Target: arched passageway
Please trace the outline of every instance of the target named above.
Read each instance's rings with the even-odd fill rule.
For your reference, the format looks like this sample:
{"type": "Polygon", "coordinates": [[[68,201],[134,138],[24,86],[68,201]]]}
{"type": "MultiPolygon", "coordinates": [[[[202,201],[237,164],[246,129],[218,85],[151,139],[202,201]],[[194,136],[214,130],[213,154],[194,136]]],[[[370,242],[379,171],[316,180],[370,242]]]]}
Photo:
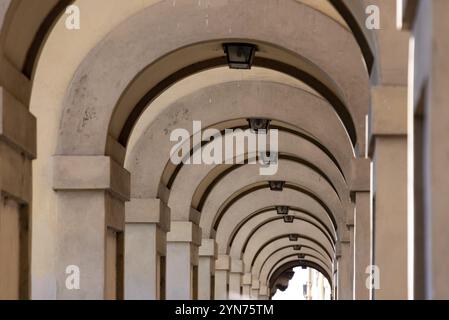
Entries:
{"type": "Polygon", "coordinates": [[[293,267],[284,271],[276,280],[274,287],[276,291],[271,300],[331,300],[331,288],[329,283],[322,273],[317,270],[310,267],[293,267]]]}
{"type": "Polygon", "coordinates": [[[297,266],[317,270],[329,285],[333,299],[393,299],[410,297],[415,271],[410,266],[415,247],[410,245],[410,194],[407,161],[408,147],[407,102],[409,31],[396,29],[397,6],[390,0],[373,1],[382,14],[381,29],[366,28],[368,1],[326,0],[255,0],[237,1],[143,0],[115,1],[113,6],[106,0],[41,0],[38,4],[16,0],[4,0],[0,6],[0,158],[0,184],[2,199],[0,210],[0,262],[0,273],[10,275],[0,281],[0,297],[46,299],[270,299],[297,266]],[[381,270],[381,288],[366,288],[366,269],[381,270]],[[69,29],[67,7],[80,11],[81,29],[69,29]],[[80,271],[82,286],[74,291],[67,284],[67,276],[80,271]]]}

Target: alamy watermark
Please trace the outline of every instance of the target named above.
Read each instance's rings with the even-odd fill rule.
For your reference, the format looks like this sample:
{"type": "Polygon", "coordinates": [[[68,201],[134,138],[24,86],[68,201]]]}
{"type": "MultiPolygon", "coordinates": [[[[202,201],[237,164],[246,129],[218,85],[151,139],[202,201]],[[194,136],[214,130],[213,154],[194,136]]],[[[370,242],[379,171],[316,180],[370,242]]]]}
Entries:
{"type": "MultiPolygon", "coordinates": [[[[66,13],[65,26],[68,30],[80,30],[81,20],[81,12],[79,6],[72,4],[66,8],[65,15],[66,13]]],[[[365,12],[367,16],[365,22],[365,27],[370,30],[380,30],[380,8],[376,5],[369,5],[365,8],[365,12]]]]}
{"type": "Polygon", "coordinates": [[[374,265],[370,265],[366,267],[365,273],[369,275],[368,276],[365,283],[366,288],[370,290],[374,289],[375,290],[379,290],[380,288],[380,269],[378,266],[374,265]]]}
{"type": "Polygon", "coordinates": [[[192,133],[185,129],[179,128],[172,131],[170,137],[170,141],[177,142],[170,151],[170,158],[172,163],[176,165],[183,164],[192,164],[197,165],[204,164],[208,165],[231,164],[260,164],[259,173],[264,176],[276,174],[278,169],[278,129],[260,129],[256,131],[249,129],[245,130],[239,129],[227,129],[222,132],[217,129],[211,128],[202,130],[201,121],[193,121],[193,129],[192,133]]]}
{"type": "Polygon", "coordinates": [[[80,268],[76,265],[70,265],[66,267],[66,275],[67,275],[65,283],[67,289],[70,290],[79,290],[80,288],[80,268]]]}

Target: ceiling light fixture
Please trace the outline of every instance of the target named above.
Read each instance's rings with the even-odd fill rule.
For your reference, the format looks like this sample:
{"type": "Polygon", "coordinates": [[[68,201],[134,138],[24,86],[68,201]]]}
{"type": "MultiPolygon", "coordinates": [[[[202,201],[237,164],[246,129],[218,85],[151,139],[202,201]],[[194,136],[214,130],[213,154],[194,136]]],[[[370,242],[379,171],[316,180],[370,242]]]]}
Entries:
{"type": "Polygon", "coordinates": [[[289,207],[287,206],[276,206],[276,208],[277,214],[282,215],[287,215],[289,212],[289,207]]]}
{"type": "Polygon", "coordinates": [[[285,181],[269,181],[269,186],[271,191],[283,191],[283,189],[285,185],[285,181]]]}
{"type": "Polygon", "coordinates": [[[231,69],[251,69],[257,48],[256,46],[251,44],[245,43],[227,43],[223,45],[224,51],[226,55],[228,64],[231,69]]]}

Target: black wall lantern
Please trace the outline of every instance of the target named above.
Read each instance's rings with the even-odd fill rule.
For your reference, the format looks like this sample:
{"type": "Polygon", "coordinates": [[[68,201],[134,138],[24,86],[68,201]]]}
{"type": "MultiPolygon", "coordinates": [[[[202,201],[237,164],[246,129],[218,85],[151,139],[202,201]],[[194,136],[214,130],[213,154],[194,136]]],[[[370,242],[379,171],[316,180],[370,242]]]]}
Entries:
{"type": "Polygon", "coordinates": [[[293,242],[298,240],[299,236],[296,234],[289,234],[289,240],[293,242]]]}
{"type": "Polygon", "coordinates": [[[267,119],[259,118],[249,118],[248,121],[250,129],[252,132],[257,133],[261,130],[264,130],[266,134],[268,132],[271,120],[267,119]]]}
{"type": "Polygon", "coordinates": [[[285,181],[269,181],[269,186],[271,191],[283,191],[283,189],[285,185],[285,181]]]}
{"type": "Polygon", "coordinates": [[[227,43],[223,45],[225,54],[226,54],[229,67],[232,69],[251,69],[257,48],[255,45],[244,43],[227,43]]]}
{"type": "Polygon", "coordinates": [[[293,223],[294,219],[294,216],[285,215],[283,218],[284,222],[287,223],[293,223]]]}
{"type": "Polygon", "coordinates": [[[288,215],[289,211],[289,207],[287,206],[276,206],[276,208],[277,214],[282,215],[288,215]]]}

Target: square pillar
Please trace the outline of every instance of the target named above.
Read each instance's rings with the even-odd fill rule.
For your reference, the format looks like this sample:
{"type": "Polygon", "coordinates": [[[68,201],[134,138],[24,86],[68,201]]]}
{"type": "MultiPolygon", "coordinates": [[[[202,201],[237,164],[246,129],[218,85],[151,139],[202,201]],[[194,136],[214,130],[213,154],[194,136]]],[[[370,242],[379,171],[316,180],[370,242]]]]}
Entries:
{"type": "Polygon", "coordinates": [[[371,200],[370,187],[371,189],[370,173],[371,161],[367,158],[359,158],[354,161],[352,165],[351,190],[351,197],[355,207],[353,215],[354,227],[353,235],[354,243],[353,247],[354,251],[354,299],[359,300],[370,300],[370,290],[366,282],[369,276],[366,272],[370,265],[372,265],[371,256],[372,249],[371,232],[372,228],[371,209],[371,200]]]}
{"type": "Polygon", "coordinates": [[[188,221],[171,221],[170,231],[167,236],[167,262],[166,285],[166,296],[168,300],[194,300],[198,299],[198,248],[201,244],[201,229],[195,224],[188,221]]]}
{"type": "Polygon", "coordinates": [[[373,201],[374,233],[374,264],[379,271],[378,280],[380,287],[375,289],[373,293],[375,299],[408,299],[408,241],[407,234],[408,230],[407,195],[407,88],[400,86],[393,87],[387,86],[380,86],[372,89],[372,110],[370,148],[370,155],[373,160],[373,201]]]}
{"type": "Polygon", "coordinates": [[[198,300],[213,300],[214,294],[214,281],[213,281],[215,274],[215,262],[217,250],[217,245],[214,239],[202,239],[202,244],[199,249],[198,279],[198,300]]]}
{"type": "Polygon", "coordinates": [[[130,300],[156,300],[165,298],[165,268],[166,246],[166,233],[168,232],[170,221],[170,209],[159,199],[138,199],[134,198],[127,202],[125,207],[126,213],[125,251],[125,299],[130,300]]]}
{"type": "MultiPolygon", "coordinates": [[[[338,285],[339,287],[338,280],[338,259],[340,258],[341,254],[338,252],[337,251],[334,257],[334,260],[332,264],[332,282],[333,280],[332,289],[332,299],[334,300],[338,300],[338,285]]],[[[337,250],[339,250],[338,248],[337,246],[337,250]]]]}
{"type": "Polygon", "coordinates": [[[58,231],[58,241],[56,258],[57,299],[81,300],[90,299],[123,299],[123,270],[125,207],[125,201],[129,200],[129,188],[130,176],[128,172],[109,157],[101,156],[57,156],[53,158],[54,172],[54,189],[57,193],[58,231]]]}
{"type": "Polygon", "coordinates": [[[373,198],[374,234],[374,264],[379,272],[379,287],[374,289],[373,294],[375,299],[399,299],[404,300],[408,299],[408,249],[407,228],[408,224],[407,205],[407,88],[402,86],[380,86],[372,89],[372,111],[370,145],[370,155],[373,160],[373,198]]]}
{"type": "Polygon", "coordinates": [[[260,281],[258,279],[254,279],[253,277],[252,281],[251,292],[251,300],[258,300],[259,298],[260,281]]]}
{"type": "Polygon", "coordinates": [[[269,290],[266,284],[262,284],[260,285],[259,294],[259,300],[269,300],[269,290]]]}
{"type": "Polygon", "coordinates": [[[428,172],[425,173],[425,202],[424,215],[425,227],[424,236],[431,238],[424,243],[428,247],[422,250],[426,256],[425,265],[421,267],[422,273],[426,274],[426,298],[444,300],[449,299],[449,276],[448,272],[449,260],[449,235],[447,228],[449,221],[448,211],[449,205],[449,173],[447,169],[447,162],[449,150],[448,131],[448,121],[449,117],[448,106],[449,100],[447,59],[449,52],[449,44],[447,33],[449,21],[447,15],[449,8],[449,2],[442,0],[425,3],[421,3],[422,6],[427,5],[431,6],[431,28],[427,25],[423,28],[430,29],[433,34],[431,43],[433,48],[432,57],[432,68],[430,76],[430,84],[428,89],[429,101],[427,120],[429,124],[426,130],[425,149],[428,172]]]}
{"type": "Polygon", "coordinates": [[[353,275],[351,269],[352,271],[353,262],[351,250],[351,246],[350,239],[346,239],[336,244],[339,245],[341,254],[337,257],[338,263],[338,281],[337,290],[338,300],[353,300],[353,291],[352,279],[353,275]]]}
{"type": "Polygon", "coordinates": [[[366,272],[370,265],[372,265],[371,256],[372,249],[371,236],[371,222],[370,205],[371,197],[369,192],[356,192],[354,196],[356,209],[355,214],[355,228],[354,237],[355,241],[354,246],[354,274],[355,272],[354,281],[354,294],[356,300],[370,300],[370,290],[366,283],[369,276],[366,272]]]}
{"type": "Polygon", "coordinates": [[[231,258],[226,255],[219,255],[216,261],[215,270],[215,300],[228,300],[229,296],[228,297],[229,274],[230,269],[231,265],[231,258]]]}
{"type": "Polygon", "coordinates": [[[229,299],[232,300],[241,300],[242,298],[242,277],[244,269],[244,265],[242,260],[232,258],[231,261],[231,266],[229,280],[229,299]]]}
{"type": "Polygon", "coordinates": [[[242,300],[250,300],[251,296],[252,277],[252,274],[250,273],[244,273],[242,279],[242,300]]]}
{"type": "Polygon", "coordinates": [[[0,300],[6,300],[29,299],[31,295],[30,291],[31,229],[32,171],[32,161],[36,156],[36,119],[28,110],[26,106],[14,97],[15,94],[0,86],[0,276],[0,300]]]}
{"type": "Polygon", "coordinates": [[[345,270],[348,288],[346,290],[346,283],[345,288],[344,300],[354,300],[354,257],[355,253],[354,250],[355,246],[354,242],[355,240],[354,236],[355,230],[355,218],[354,214],[355,210],[354,203],[353,205],[352,201],[347,210],[346,215],[346,225],[347,231],[345,229],[346,237],[349,237],[349,249],[347,253],[345,252],[346,248],[342,249],[346,257],[344,257],[345,262],[345,270]]]}

